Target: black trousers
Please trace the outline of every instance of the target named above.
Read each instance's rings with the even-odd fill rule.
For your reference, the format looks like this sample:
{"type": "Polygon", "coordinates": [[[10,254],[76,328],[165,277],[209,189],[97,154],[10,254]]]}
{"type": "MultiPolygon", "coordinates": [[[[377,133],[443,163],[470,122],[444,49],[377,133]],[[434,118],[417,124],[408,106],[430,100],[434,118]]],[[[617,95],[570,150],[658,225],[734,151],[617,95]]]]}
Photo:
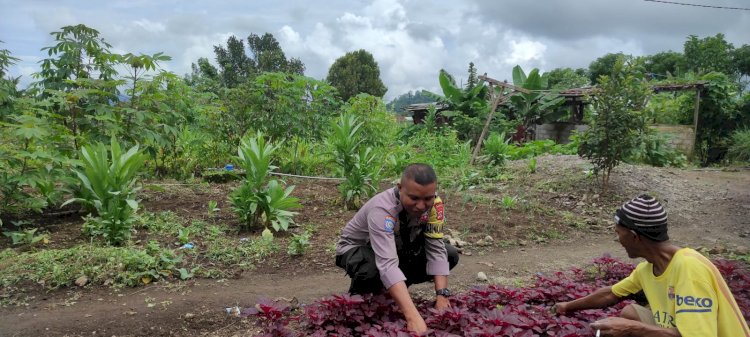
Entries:
{"type": "MultiPolygon", "coordinates": [[[[374,251],[370,245],[353,248],[341,255],[336,256],[336,265],[345,270],[348,276],[352,279],[349,291],[352,294],[381,293],[384,289],[376,264],[374,251]]],[[[423,253],[416,256],[403,256],[399,253],[399,269],[404,273],[406,278],[405,283],[408,286],[433,280],[433,276],[426,273],[427,256],[423,253]]],[[[459,258],[458,252],[456,248],[446,243],[446,247],[449,266],[451,270],[458,264],[459,258]]]]}

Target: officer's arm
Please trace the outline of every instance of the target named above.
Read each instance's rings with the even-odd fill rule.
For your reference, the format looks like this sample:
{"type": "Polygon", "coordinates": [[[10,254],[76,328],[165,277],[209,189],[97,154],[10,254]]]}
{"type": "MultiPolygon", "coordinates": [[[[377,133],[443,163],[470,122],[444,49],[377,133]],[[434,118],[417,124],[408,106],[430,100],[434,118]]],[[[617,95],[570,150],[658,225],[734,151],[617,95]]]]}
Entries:
{"type": "Polygon", "coordinates": [[[408,292],[405,282],[401,281],[392,285],[388,290],[389,294],[394,300],[403,314],[407,323],[407,328],[411,331],[418,333],[422,333],[427,330],[426,323],[419,313],[408,292]]]}
{"type": "MultiPolygon", "coordinates": [[[[448,288],[448,275],[435,275],[434,278],[435,289],[436,291],[440,289],[448,288]]],[[[447,297],[437,295],[436,298],[435,309],[440,310],[450,307],[450,302],[447,297]]]]}

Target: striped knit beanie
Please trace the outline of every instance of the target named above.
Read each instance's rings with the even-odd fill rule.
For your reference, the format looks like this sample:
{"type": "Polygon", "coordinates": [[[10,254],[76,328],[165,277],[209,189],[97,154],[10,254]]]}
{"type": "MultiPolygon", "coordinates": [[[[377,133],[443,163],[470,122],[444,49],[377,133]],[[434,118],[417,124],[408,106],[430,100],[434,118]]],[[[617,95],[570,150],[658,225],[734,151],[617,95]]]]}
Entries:
{"type": "Polygon", "coordinates": [[[616,211],[615,218],[615,222],[629,229],[633,230],[637,233],[650,239],[656,241],[665,241],[669,239],[667,232],[667,213],[660,203],[654,198],[645,194],[624,203],[622,207],[616,211]]]}

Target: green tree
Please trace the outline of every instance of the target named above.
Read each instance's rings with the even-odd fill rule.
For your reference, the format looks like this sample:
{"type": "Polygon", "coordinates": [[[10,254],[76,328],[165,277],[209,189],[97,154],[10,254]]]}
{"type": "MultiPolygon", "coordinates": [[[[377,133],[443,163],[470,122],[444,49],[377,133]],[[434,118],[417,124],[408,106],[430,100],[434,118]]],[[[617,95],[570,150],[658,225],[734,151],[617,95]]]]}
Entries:
{"type": "Polygon", "coordinates": [[[579,139],[579,155],[590,160],[594,165],[594,173],[601,178],[602,189],[606,191],[611,172],[637,144],[637,140],[644,127],[644,120],[642,116],[642,111],[651,92],[648,84],[637,70],[637,65],[625,61],[624,55],[615,59],[610,75],[599,76],[599,90],[593,98],[594,117],[589,129],[582,134],[579,139]]]}
{"type": "Polygon", "coordinates": [[[209,62],[208,58],[199,58],[197,62],[191,64],[191,73],[186,75],[185,78],[186,82],[191,86],[202,92],[209,92],[218,93],[221,85],[221,79],[219,75],[219,70],[209,62]]]}
{"type": "Polygon", "coordinates": [[[42,48],[50,57],[41,61],[41,71],[33,76],[42,79],[37,84],[46,89],[66,90],[79,86],[68,80],[83,79],[93,79],[110,80],[117,74],[115,67],[118,56],[108,51],[112,46],[99,36],[99,32],[80,23],[79,25],[62,27],[60,31],[50,33],[57,43],[53,46],[42,48]]]}
{"type": "MultiPolygon", "coordinates": [[[[247,55],[243,41],[234,36],[228,37],[226,49],[222,46],[214,46],[214,51],[216,55],[216,60],[219,66],[218,70],[224,87],[233,88],[264,72],[282,72],[303,75],[305,68],[304,64],[297,58],[287,59],[280,45],[273,35],[269,33],[261,35],[252,33],[246,38],[250,55],[247,55]]],[[[214,78],[214,71],[208,62],[199,60],[196,73],[209,78],[214,78]]]]}
{"type": "Polygon", "coordinates": [[[696,144],[696,149],[702,164],[706,165],[722,160],[727,152],[731,133],[750,121],[746,110],[741,107],[742,101],[737,95],[738,91],[737,83],[726,74],[715,72],[704,75],[700,79],[707,82],[703,92],[700,106],[696,144]]]}
{"type": "Polygon", "coordinates": [[[602,75],[607,75],[612,73],[615,64],[618,58],[622,58],[626,60],[626,61],[632,58],[631,56],[620,53],[610,53],[598,58],[590,63],[588,70],[590,82],[595,85],[599,83],[598,79],[602,75]]]}
{"type": "Polygon", "coordinates": [[[714,71],[723,73],[732,77],[736,76],[737,72],[733,64],[732,55],[734,48],[732,44],[726,41],[723,34],[720,33],[712,37],[707,37],[700,39],[694,35],[690,35],[684,45],[684,54],[687,61],[688,69],[701,75],[714,71]]]}
{"type": "Polygon", "coordinates": [[[13,111],[13,103],[18,95],[17,86],[21,77],[14,78],[7,76],[9,68],[20,60],[12,56],[9,50],[5,49],[0,49],[0,122],[4,121],[13,111]]]}
{"type": "Polygon", "coordinates": [[[662,79],[669,76],[676,76],[681,74],[686,71],[687,65],[687,60],[682,53],[671,51],[665,51],[667,52],[662,52],[652,55],[645,56],[644,65],[646,72],[652,74],[651,76],[656,77],[656,79],[662,79]]]}
{"type": "Polygon", "coordinates": [[[219,72],[221,77],[223,87],[233,88],[251,78],[255,72],[255,61],[251,59],[246,55],[243,41],[234,36],[228,37],[226,49],[222,45],[214,46],[214,50],[219,68],[219,72]]]}
{"type": "Polygon", "coordinates": [[[321,139],[329,120],[341,104],[335,97],[335,89],[326,83],[304,76],[282,73],[264,73],[234,89],[227,90],[223,109],[211,110],[207,127],[221,136],[218,136],[231,144],[237,143],[248,130],[261,131],[274,141],[291,138],[294,134],[305,139],[321,139]]]}
{"type": "Polygon", "coordinates": [[[732,54],[733,62],[735,68],[739,73],[742,76],[750,77],[750,45],[745,44],[741,47],[735,49],[732,54]]]}
{"type": "Polygon", "coordinates": [[[585,69],[581,68],[576,69],[568,68],[555,68],[545,74],[547,78],[547,86],[543,89],[557,89],[561,90],[573,88],[578,88],[586,86],[590,84],[589,78],[585,69]]]}
{"type": "Polygon", "coordinates": [[[344,101],[346,101],[360,93],[366,93],[377,97],[381,97],[386,93],[387,89],[380,78],[380,72],[379,67],[372,54],[362,49],[346,53],[345,55],[337,59],[330,68],[327,76],[326,81],[336,88],[344,101]]]}
{"type": "Polygon", "coordinates": [[[280,45],[271,33],[266,33],[261,36],[251,33],[248,38],[248,44],[255,66],[256,73],[271,72],[282,72],[301,75],[304,75],[305,67],[301,60],[294,58],[287,60],[287,59],[280,45]]]}
{"type": "Polygon", "coordinates": [[[478,83],[479,81],[477,77],[477,72],[475,66],[473,62],[469,62],[468,76],[466,85],[466,89],[469,90],[473,89],[478,83]]]}

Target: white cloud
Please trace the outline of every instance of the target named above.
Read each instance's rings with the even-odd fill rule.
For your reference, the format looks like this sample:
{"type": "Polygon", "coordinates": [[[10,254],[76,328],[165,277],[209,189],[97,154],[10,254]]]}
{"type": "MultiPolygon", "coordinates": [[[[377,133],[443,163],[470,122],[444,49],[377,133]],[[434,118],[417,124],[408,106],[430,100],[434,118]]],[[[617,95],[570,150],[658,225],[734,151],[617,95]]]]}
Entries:
{"type": "Polygon", "coordinates": [[[147,19],[140,19],[142,20],[137,20],[133,22],[134,25],[139,27],[146,32],[151,33],[161,33],[165,31],[167,27],[163,23],[159,22],[153,22],[147,19]]]}
{"type": "Polygon", "coordinates": [[[543,43],[536,41],[532,41],[524,38],[519,40],[511,39],[509,43],[510,52],[504,62],[509,65],[522,64],[528,63],[532,61],[544,61],[544,54],[547,48],[543,43]]]}

